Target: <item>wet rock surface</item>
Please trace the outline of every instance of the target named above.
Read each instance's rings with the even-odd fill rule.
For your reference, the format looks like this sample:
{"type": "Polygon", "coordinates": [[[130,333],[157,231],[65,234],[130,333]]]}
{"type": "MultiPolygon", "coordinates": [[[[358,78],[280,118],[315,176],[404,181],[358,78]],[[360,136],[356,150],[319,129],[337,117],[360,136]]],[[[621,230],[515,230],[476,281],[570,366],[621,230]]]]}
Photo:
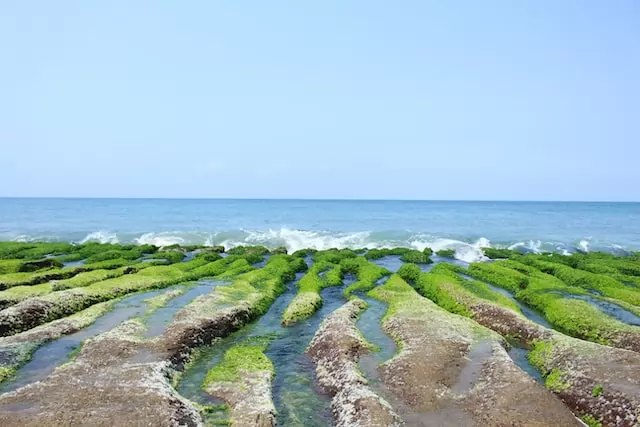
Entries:
{"type": "Polygon", "coordinates": [[[408,425],[469,425],[579,425],[572,414],[557,398],[514,365],[503,348],[504,342],[498,335],[468,319],[446,312],[427,299],[421,297],[399,277],[393,276],[387,284],[373,291],[373,296],[389,301],[392,314],[385,319],[383,326],[386,332],[401,342],[401,352],[395,357],[381,366],[383,383],[405,408],[399,414],[406,419],[408,425]]]}
{"type": "Polygon", "coordinates": [[[366,343],[355,326],[358,314],[367,307],[362,300],[354,299],[329,315],[321,325],[308,348],[307,353],[317,365],[316,373],[319,383],[329,394],[333,395],[332,408],[337,426],[400,426],[405,424],[395,412],[389,403],[373,392],[367,385],[367,381],[359,372],[357,364],[359,355],[370,350],[370,345],[366,343]]]}
{"type": "Polygon", "coordinates": [[[143,330],[142,324],[131,321],[87,343],[75,361],[61,367],[44,380],[0,396],[0,424],[4,426],[58,426],[81,425],[110,426],[179,426],[196,426],[200,424],[200,417],[197,411],[191,404],[180,397],[169,383],[170,364],[164,361],[152,363],[134,363],[127,360],[138,350],[140,343],[137,337],[143,330]]]}
{"type": "Polygon", "coordinates": [[[234,425],[252,427],[271,427],[276,425],[276,412],[274,404],[271,397],[271,381],[272,373],[269,371],[262,370],[260,371],[244,371],[240,372],[240,379],[235,382],[215,382],[207,387],[206,392],[223,400],[229,404],[231,408],[231,415],[234,425]]]}

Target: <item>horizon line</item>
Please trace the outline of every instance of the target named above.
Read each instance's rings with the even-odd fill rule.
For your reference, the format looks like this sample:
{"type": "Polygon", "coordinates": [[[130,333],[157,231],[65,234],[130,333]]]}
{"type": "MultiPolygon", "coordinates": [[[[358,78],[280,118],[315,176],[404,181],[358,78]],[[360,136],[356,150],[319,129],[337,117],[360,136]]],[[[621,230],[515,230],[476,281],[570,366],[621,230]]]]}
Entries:
{"type": "Polygon", "coordinates": [[[632,200],[540,200],[514,199],[437,199],[371,198],[299,198],[295,197],[287,198],[251,197],[143,197],[121,196],[12,196],[0,196],[0,199],[33,199],[82,200],[205,200],[228,201],[329,201],[333,202],[344,201],[351,202],[368,201],[391,202],[479,202],[502,203],[512,203],[516,202],[523,203],[640,203],[640,201],[632,200]]]}

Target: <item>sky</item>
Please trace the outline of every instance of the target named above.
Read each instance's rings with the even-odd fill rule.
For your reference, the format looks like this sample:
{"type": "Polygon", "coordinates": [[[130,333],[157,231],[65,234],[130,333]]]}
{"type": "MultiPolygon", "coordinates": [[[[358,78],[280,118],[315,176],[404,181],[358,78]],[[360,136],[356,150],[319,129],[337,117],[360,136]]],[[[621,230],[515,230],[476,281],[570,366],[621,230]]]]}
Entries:
{"type": "Polygon", "coordinates": [[[640,3],[634,0],[404,1],[361,0],[217,1],[162,2],[147,0],[77,1],[5,0],[0,8],[0,196],[275,198],[343,198],[473,200],[583,200],[640,201],[640,3]]]}

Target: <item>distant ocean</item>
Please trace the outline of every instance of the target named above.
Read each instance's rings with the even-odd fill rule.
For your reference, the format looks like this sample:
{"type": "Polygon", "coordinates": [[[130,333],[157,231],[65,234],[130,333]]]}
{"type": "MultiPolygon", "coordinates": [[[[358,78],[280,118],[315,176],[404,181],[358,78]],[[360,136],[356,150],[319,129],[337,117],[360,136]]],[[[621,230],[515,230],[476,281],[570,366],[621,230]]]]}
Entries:
{"type": "Polygon", "coordinates": [[[527,251],[553,251],[563,253],[582,251],[605,251],[619,253],[640,249],[640,203],[514,202],[416,201],[250,200],[160,199],[39,199],[0,198],[0,240],[30,241],[111,242],[168,245],[177,243],[233,246],[243,244],[258,244],[272,247],[285,246],[291,251],[307,247],[319,249],[335,247],[367,248],[405,246],[419,249],[430,247],[436,250],[447,248],[455,249],[460,260],[471,261],[481,258],[480,248],[485,246],[515,248],[527,251]]]}

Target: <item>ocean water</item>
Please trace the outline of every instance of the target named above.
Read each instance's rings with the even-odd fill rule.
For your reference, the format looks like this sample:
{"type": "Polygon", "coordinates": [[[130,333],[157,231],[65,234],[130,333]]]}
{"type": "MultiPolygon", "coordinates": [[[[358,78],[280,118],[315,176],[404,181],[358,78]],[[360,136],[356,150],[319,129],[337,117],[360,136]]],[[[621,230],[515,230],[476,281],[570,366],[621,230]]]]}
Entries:
{"type": "Polygon", "coordinates": [[[361,248],[405,246],[419,249],[430,247],[434,249],[453,248],[460,260],[471,261],[481,258],[480,246],[519,248],[524,251],[556,251],[562,253],[599,250],[620,253],[640,249],[640,203],[405,201],[260,200],[154,199],[38,199],[0,198],[0,240],[144,243],[159,245],[182,244],[222,244],[228,247],[243,244],[259,244],[272,247],[285,246],[289,249],[344,247],[361,248]]]}

